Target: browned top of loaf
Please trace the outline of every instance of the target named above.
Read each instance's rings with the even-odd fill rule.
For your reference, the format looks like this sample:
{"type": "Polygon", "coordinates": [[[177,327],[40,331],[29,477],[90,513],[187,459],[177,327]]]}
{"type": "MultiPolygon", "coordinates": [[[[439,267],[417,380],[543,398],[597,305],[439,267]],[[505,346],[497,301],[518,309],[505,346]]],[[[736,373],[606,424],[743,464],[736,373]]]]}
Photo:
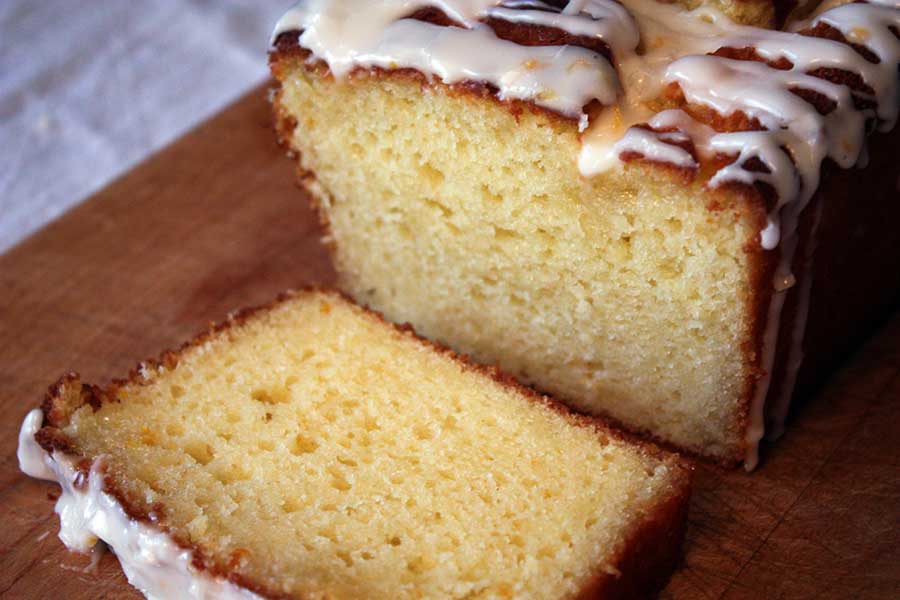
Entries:
{"type": "MultiPolygon", "coordinates": [[[[565,116],[526,100],[500,101],[495,86],[481,81],[467,81],[449,86],[432,80],[414,69],[406,68],[388,70],[379,68],[359,68],[353,74],[364,72],[370,76],[416,79],[424,86],[442,86],[483,99],[491,99],[505,106],[515,115],[527,112],[539,113],[564,126],[576,127],[577,119],[565,116]]],[[[681,108],[698,121],[720,132],[759,130],[763,127],[757,120],[739,111],[724,116],[708,106],[687,101],[678,84],[672,83],[654,103],[659,108],[681,108]]],[[[500,37],[525,45],[573,44],[591,49],[611,59],[610,48],[601,42],[572,35],[560,29],[491,19],[488,23],[500,37]]],[[[624,153],[621,157],[626,162],[652,163],[687,183],[698,179],[704,182],[721,168],[737,160],[737,155],[720,154],[710,159],[704,159],[698,155],[692,143],[678,144],[693,156],[700,168],[686,168],[651,159],[635,152],[624,153]]],[[[873,92],[857,73],[833,68],[819,68],[808,72],[812,76],[849,87],[853,91],[855,104],[862,109],[872,103],[865,96],[873,92]]],[[[777,200],[775,189],[768,183],[758,180],[751,184],[733,182],[726,184],[727,192],[741,194],[755,201],[761,201],[767,211],[773,208],[777,200]]],[[[299,31],[289,31],[279,35],[275,41],[271,57],[273,65],[283,58],[298,56],[308,60],[310,53],[299,45],[299,31]]],[[[776,69],[792,68],[787,58],[774,62],[765,60],[751,47],[738,48],[722,47],[713,54],[737,60],[764,62],[776,69]]],[[[800,35],[826,38],[845,43],[871,61],[872,53],[862,45],[850,43],[837,31],[824,23],[813,28],[800,31],[800,35]]],[[[835,102],[815,90],[795,88],[792,92],[813,106],[821,114],[826,115],[835,109],[835,102]]],[[[415,11],[411,17],[446,26],[458,26],[436,7],[415,11]]],[[[330,73],[323,62],[307,62],[307,68],[316,70],[325,77],[330,73]]],[[[595,101],[584,108],[589,115],[595,116],[605,108],[595,101]]],[[[768,168],[759,161],[748,161],[744,168],[766,172],[768,168]]],[[[648,124],[644,128],[653,130],[648,124]]]]}
{"type": "MultiPolygon", "coordinates": [[[[601,419],[575,413],[551,398],[523,385],[494,366],[478,365],[468,357],[418,335],[409,324],[397,325],[385,320],[380,313],[364,308],[365,314],[469,370],[480,374],[564,416],[573,426],[591,429],[601,435],[630,443],[646,456],[663,461],[678,473],[682,484],[674,495],[656,508],[624,546],[617,562],[621,576],[617,577],[599,569],[577,597],[584,598],[624,599],[647,596],[661,589],[678,560],[685,527],[693,466],[681,457],[663,450],[658,446],[612,427],[601,419]]],[[[121,402],[117,393],[122,387],[146,385],[146,380],[142,373],[160,366],[173,370],[185,352],[303,293],[324,293],[338,300],[353,301],[342,292],[311,287],[284,293],[270,303],[233,312],[225,321],[215,324],[175,350],[164,351],[159,357],[139,363],[124,379],[116,379],[105,387],[83,383],[77,373],[69,372],[49,387],[41,406],[44,417],[43,426],[35,435],[36,442],[48,453],[59,452],[72,457],[80,474],[76,485],[86,487],[94,458],[79,454],[75,442],[62,431],[75,411],[87,404],[97,411],[106,402],[121,402]]],[[[151,505],[126,493],[112,475],[104,478],[103,491],[115,498],[130,518],[159,528],[170,535],[179,546],[192,552],[192,564],[196,569],[227,580],[267,598],[275,599],[288,598],[235,571],[232,564],[223,564],[206,555],[201,547],[168,528],[161,517],[165,512],[164,504],[156,503],[151,505]]]]}

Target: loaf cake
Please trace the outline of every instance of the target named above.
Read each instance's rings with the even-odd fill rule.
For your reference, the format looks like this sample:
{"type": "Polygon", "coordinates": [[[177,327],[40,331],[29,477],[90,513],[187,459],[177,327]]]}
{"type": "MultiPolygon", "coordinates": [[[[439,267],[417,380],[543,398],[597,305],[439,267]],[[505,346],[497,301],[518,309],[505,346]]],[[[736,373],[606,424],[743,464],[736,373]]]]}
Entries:
{"type": "Polygon", "coordinates": [[[68,375],[51,389],[43,407],[28,415],[20,437],[19,462],[28,474],[60,482],[63,492],[58,502],[62,540],[72,549],[87,550],[100,538],[113,548],[132,584],[154,598],[635,598],[659,589],[675,564],[684,531],[690,471],[676,456],[628,440],[592,419],[576,415],[491,369],[475,366],[329,291],[297,292],[266,308],[240,314],[159,361],[144,364],[127,379],[101,389],[68,375]]]}
{"type": "Polygon", "coordinates": [[[279,136],[298,158],[299,180],[317,204],[343,291],[397,322],[411,322],[421,334],[504,370],[584,413],[605,416],[636,432],[725,464],[755,466],[763,431],[778,435],[796,389],[814,386],[873,320],[896,304],[900,288],[900,242],[896,132],[900,12],[897,0],[822,4],[772,0],[655,2],[651,0],[421,0],[410,2],[305,0],[288,12],[276,27],[269,63],[278,85],[272,97],[279,136]]]}

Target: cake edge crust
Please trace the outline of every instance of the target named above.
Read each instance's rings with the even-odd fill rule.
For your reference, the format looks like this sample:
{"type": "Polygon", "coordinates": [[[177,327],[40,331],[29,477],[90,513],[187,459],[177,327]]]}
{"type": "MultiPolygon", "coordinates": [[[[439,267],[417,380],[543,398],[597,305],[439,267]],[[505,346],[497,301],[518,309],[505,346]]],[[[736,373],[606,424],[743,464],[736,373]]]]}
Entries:
{"type": "MultiPolygon", "coordinates": [[[[575,597],[586,598],[623,599],[650,595],[662,590],[681,558],[681,550],[686,530],[694,467],[689,461],[651,442],[616,429],[601,418],[575,413],[559,402],[522,384],[496,367],[473,362],[469,357],[418,335],[410,324],[397,325],[389,321],[376,311],[358,304],[341,291],[315,286],[308,286],[283,293],[271,302],[231,313],[226,320],[212,325],[175,350],[164,351],[159,357],[141,362],[123,379],[114,379],[105,387],[82,383],[78,373],[69,372],[49,387],[41,406],[43,421],[33,439],[49,455],[59,452],[72,462],[81,478],[78,484],[85,485],[97,460],[79,454],[74,443],[62,430],[72,413],[86,404],[97,410],[106,402],[119,402],[116,392],[124,386],[145,385],[150,381],[144,373],[158,368],[175,369],[182,354],[213,339],[303,294],[320,294],[348,302],[366,317],[372,319],[456,363],[465,370],[477,373],[561,415],[573,426],[586,428],[632,446],[646,458],[659,460],[672,470],[671,480],[674,491],[655,505],[626,537],[613,559],[619,574],[608,573],[598,565],[575,597]]],[[[171,531],[158,515],[165,509],[161,502],[150,506],[129,496],[116,482],[114,474],[105,473],[102,491],[112,497],[130,519],[159,529],[181,548],[191,553],[193,568],[199,572],[222,579],[265,598],[279,600],[293,597],[266,588],[262,583],[242,575],[204,555],[202,548],[171,531]]]]}

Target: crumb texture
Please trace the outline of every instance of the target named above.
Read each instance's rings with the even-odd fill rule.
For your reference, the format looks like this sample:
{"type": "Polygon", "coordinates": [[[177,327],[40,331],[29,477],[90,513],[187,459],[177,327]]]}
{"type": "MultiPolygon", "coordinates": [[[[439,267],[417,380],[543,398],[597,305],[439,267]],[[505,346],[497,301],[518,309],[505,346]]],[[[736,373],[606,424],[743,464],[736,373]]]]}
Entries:
{"type": "Polygon", "coordinates": [[[175,368],[153,367],[141,381],[124,385],[96,411],[87,405],[75,411],[63,429],[80,455],[106,458],[110,476],[132,502],[161,510],[161,525],[198,548],[207,561],[273,593],[292,597],[367,598],[570,598],[594,576],[615,572],[619,550],[658,504],[684,490],[685,472],[672,458],[657,457],[591,426],[576,425],[570,417],[426,345],[334,295],[307,291],[185,350],[175,368]]]}
{"type": "Polygon", "coordinates": [[[342,286],[361,303],[373,306],[396,322],[411,322],[423,334],[508,371],[586,412],[611,416],[634,430],[649,432],[683,448],[719,459],[742,457],[744,440],[743,418],[751,387],[751,358],[743,351],[750,346],[753,308],[753,254],[762,216],[738,197],[723,193],[713,204],[699,180],[688,184],[670,171],[636,164],[586,180],[577,173],[578,140],[575,125],[526,110],[518,114],[494,101],[403,78],[361,75],[339,82],[310,70],[298,58],[275,59],[272,69],[283,82],[276,109],[297,124],[289,143],[302,157],[302,168],[316,177],[306,179],[328,221],[342,286]]]}

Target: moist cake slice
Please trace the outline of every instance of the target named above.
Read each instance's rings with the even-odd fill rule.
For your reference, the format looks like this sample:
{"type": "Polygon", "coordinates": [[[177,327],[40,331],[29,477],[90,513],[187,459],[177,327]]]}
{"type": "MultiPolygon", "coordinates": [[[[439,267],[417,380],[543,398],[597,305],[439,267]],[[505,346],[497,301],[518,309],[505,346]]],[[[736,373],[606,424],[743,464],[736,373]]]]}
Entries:
{"type": "Polygon", "coordinates": [[[900,205],[897,188],[899,0],[800,2],[769,0],[655,2],[651,0],[419,0],[413,1],[305,0],[285,15],[274,34],[270,63],[279,84],[273,99],[280,136],[298,158],[299,178],[318,205],[343,291],[396,322],[411,322],[421,334],[504,370],[584,412],[610,417],[628,428],[725,464],[754,466],[763,431],[779,434],[794,391],[822,380],[855,341],[900,298],[900,205]]]}
{"type": "Polygon", "coordinates": [[[678,458],[644,444],[630,442],[593,420],[577,415],[498,374],[430,344],[333,293],[304,290],[265,308],[243,313],[107,388],[90,387],[71,374],[52,387],[42,409],[29,413],[20,435],[19,464],[32,476],[58,481],[64,491],[58,502],[62,540],[72,549],[86,551],[100,538],[113,548],[132,584],[154,598],[512,598],[637,598],[661,587],[676,562],[684,531],[690,472],[678,458]]]}

